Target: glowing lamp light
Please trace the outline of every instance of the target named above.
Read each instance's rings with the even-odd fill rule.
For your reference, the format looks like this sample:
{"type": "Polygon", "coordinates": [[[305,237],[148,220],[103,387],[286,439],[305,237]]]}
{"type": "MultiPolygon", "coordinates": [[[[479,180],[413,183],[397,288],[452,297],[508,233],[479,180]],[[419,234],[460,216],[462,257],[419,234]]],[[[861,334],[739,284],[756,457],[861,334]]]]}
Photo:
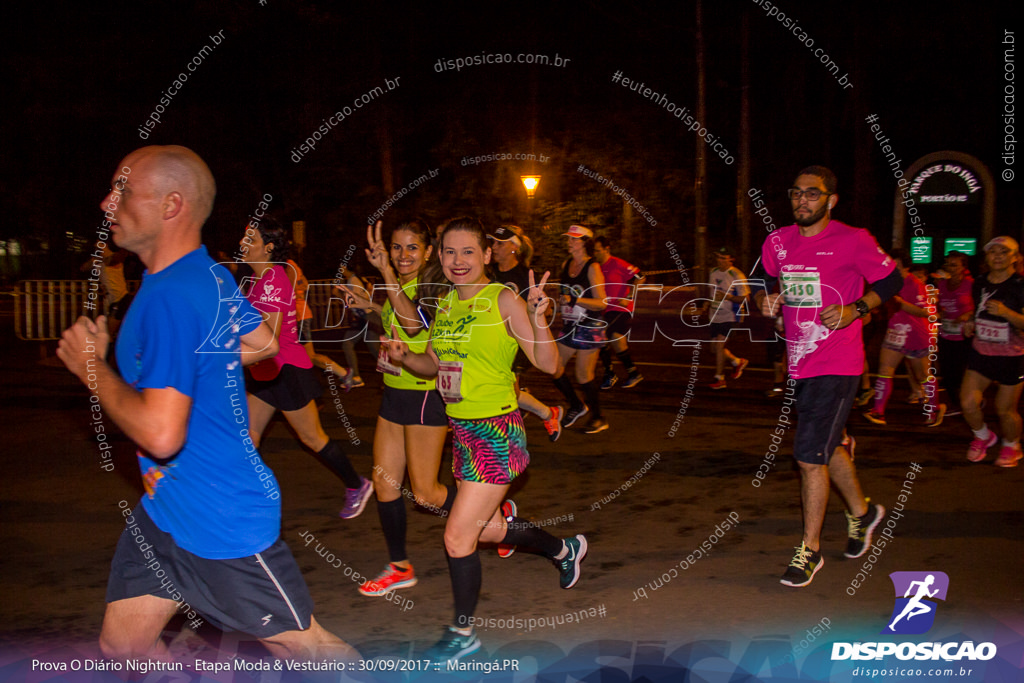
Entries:
{"type": "Polygon", "coordinates": [[[525,175],[520,177],[527,192],[528,199],[532,199],[534,197],[536,189],[542,176],[536,175],[525,175]]]}

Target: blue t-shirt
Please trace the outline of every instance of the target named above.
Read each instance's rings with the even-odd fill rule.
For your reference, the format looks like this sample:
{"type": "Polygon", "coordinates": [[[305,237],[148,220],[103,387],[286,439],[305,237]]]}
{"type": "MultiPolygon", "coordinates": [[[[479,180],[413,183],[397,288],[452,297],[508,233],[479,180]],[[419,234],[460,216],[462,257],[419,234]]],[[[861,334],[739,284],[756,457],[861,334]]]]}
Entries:
{"type": "Polygon", "coordinates": [[[257,328],[263,318],[240,293],[229,272],[210,258],[204,245],[157,273],[146,274],[121,327],[117,343],[118,366],[125,381],[138,390],[149,388],[172,388],[192,399],[185,445],[174,457],[158,461],[139,450],[139,463],[146,492],[141,503],[156,525],[172,536],[179,547],[206,559],[228,559],[248,556],[268,548],[280,534],[280,496],[274,473],[263,463],[248,433],[249,420],[238,338],[257,328]]]}

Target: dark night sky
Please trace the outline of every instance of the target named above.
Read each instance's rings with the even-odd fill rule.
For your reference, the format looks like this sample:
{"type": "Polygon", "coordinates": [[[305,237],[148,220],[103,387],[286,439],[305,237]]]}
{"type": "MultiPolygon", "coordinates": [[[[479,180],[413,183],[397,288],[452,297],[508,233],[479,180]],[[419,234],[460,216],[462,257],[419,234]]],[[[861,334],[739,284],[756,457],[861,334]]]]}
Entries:
{"type": "MultiPolygon", "coordinates": [[[[306,219],[327,252],[358,241],[366,219],[387,197],[382,182],[380,132],[390,135],[395,189],[431,168],[442,169],[440,177],[403,200],[401,211],[426,211],[434,221],[458,211],[503,216],[495,163],[468,168],[460,164],[463,155],[531,151],[551,156],[539,200],[569,202],[582,190],[576,164],[612,174],[650,206],[666,236],[692,232],[695,138],[676,117],[610,79],[619,70],[692,110],[696,108],[695,13],[692,3],[606,3],[394,4],[350,9],[351,3],[225,2],[42,3],[5,12],[4,70],[10,85],[3,122],[3,198],[7,212],[0,236],[92,234],[100,218],[97,206],[117,161],[140,144],[185,144],[205,157],[219,183],[218,203],[207,229],[207,242],[228,245],[262,194],[271,193],[282,217],[306,219]],[[369,89],[397,75],[401,85],[339,124],[297,165],[289,153],[326,117],[369,89]],[[186,63],[221,29],[225,38],[175,96],[147,142],[136,132],[186,63]],[[505,52],[543,53],[571,59],[567,66],[485,65],[438,73],[437,60],[505,52]]],[[[855,87],[844,90],[798,39],[753,0],[732,0],[705,4],[708,127],[734,154],[739,148],[741,20],[746,12],[750,29],[751,185],[769,192],[772,214],[781,225],[791,222],[783,192],[799,167],[821,162],[838,172],[842,199],[837,218],[871,228],[884,244],[889,236],[895,182],[863,118],[873,112],[906,167],[919,156],[946,148],[973,154],[987,164],[996,178],[997,232],[1019,236],[1023,215],[1019,181],[1001,181],[1003,29],[1015,30],[1004,3],[786,3],[783,8],[846,73],[855,87]]],[[[736,169],[708,155],[711,242],[735,241],[736,169]]]]}

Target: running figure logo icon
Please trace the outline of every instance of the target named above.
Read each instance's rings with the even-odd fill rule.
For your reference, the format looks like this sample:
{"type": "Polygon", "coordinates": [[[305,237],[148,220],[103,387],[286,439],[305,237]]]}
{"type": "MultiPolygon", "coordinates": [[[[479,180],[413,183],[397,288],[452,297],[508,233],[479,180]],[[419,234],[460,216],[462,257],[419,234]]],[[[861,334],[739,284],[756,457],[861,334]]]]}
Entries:
{"type": "Polygon", "coordinates": [[[945,600],[949,584],[949,576],[942,572],[932,571],[928,572],[892,572],[890,577],[894,585],[896,597],[891,619],[889,625],[880,633],[885,634],[922,634],[930,630],[934,622],[937,604],[934,600],[945,600]]]}

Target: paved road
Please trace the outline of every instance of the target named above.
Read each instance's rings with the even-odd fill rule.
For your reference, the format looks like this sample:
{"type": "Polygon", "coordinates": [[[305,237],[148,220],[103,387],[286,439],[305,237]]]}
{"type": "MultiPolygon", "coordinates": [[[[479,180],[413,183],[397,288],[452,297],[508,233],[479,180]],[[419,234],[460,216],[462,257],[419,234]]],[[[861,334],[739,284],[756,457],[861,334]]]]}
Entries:
{"type": "MultiPolygon", "coordinates": [[[[800,537],[798,477],[789,457],[789,436],[760,487],[752,485],[784,413],[780,402],[761,397],[769,382],[762,347],[740,345],[759,364],[722,392],[708,390],[710,353],[702,349],[691,399],[687,400],[694,351],[662,344],[633,345],[646,380],[635,389],[603,392],[612,429],[595,437],[571,430],[552,445],[535,419],[527,420],[532,464],[513,492],[523,514],[564,535],[586,532],[592,547],[581,580],[571,592],[558,589],[556,570],[542,557],[521,552],[504,561],[491,551],[483,552],[484,584],[477,615],[491,620],[480,631],[486,654],[516,660],[528,672],[545,669],[545,680],[572,680],[603,665],[609,680],[655,679],[687,665],[707,680],[727,680],[739,667],[775,681],[801,674],[814,680],[850,680],[854,662],[838,662],[830,675],[829,642],[878,640],[894,606],[889,572],[942,571],[949,575],[950,590],[928,635],[906,639],[993,641],[1000,649],[997,659],[959,680],[1019,680],[1024,616],[1020,578],[1024,564],[1023,467],[1008,471],[964,459],[969,430],[957,417],[934,430],[921,427],[919,410],[903,404],[907,390],[897,388],[887,429],[852,417],[858,467],[868,495],[890,509],[904,496],[904,509],[886,546],[854,587],[864,561],[844,560],[845,522],[836,496],[831,501],[823,541],[825,565],[811,586],[792,590],[777,583],[800,537]],[[795,665],[784,656],[800,643],[795,665]]],[[[132,449],[126,441],[116,442],[113,471],[106,471],[89,428],[86,392],[52,360],[40,363],[37,346],[8,339],[2,343],[4,436],[2,521],[4,598],[0,626],[0,679],[46,679],[30,672],[32,657],[47,661],[95,656],[108,566],[122,522],[117,501],[137,501],[141,491],[132,449]]],[[[391,659],[414,656],[434,641],[452,611],[440,520],[424,512],[410,513],[409,550],[421,582],[397,603],[359,596],[351,574],[374,575],[387,561],[374,503],[356,520],[337,519],[343,491],[293,437],[284,422],[275,422],[264,443],[265,458],[278,475],[283,493],[283,536],[290,543],[309,583],[320,621],[371,657],[391,659]]],[[[342,406],[360,444],[348,447],[357,469],[368,475],[379,379],[367,371],[368,386],[342,396],[342,406]]],[[[235,649],[258,656],[254,645],[201,627],[205,649],[185,659],[226,660],[235,649]]],[[[327,431],[348,443],[351,437],[332,404],[321,411],[327,431]]],[[[541,399],[556,399],[551,382],[535,371],[525,382],[541,399]]],[[[528,680],[477,672],[485,680],[528,680]]],[[[173,621],[167,637],[173,637],[182,624],[173,621]]]]}

